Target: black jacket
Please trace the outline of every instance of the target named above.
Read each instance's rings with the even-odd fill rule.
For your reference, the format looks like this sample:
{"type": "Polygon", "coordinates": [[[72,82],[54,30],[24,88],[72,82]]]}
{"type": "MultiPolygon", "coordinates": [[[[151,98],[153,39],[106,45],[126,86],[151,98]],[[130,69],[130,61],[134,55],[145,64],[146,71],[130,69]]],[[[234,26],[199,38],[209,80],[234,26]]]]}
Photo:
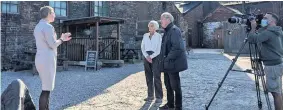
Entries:
{"type": "Polygon", "coordinates": [[[188,67],[186,55],[185,50],[185,46],[182,38],[180,29],[172,23],[171,23],[165,28],[165,32],[162,38],[161,53],[160,57],[161,63],[161,71],[163,72],[174,73],[183,71],[187,69],[188,67]]]}

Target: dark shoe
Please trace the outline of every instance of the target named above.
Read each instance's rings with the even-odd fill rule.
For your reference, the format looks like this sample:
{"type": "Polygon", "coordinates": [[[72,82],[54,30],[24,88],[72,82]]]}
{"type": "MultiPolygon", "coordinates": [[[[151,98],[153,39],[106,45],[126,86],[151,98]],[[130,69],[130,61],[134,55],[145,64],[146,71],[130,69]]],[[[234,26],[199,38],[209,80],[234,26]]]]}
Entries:
{"type": "Polygon", "coordinates": [[[155,99],[152,97],[148,97],[143,100],[145,101],[153,101],[155,99]]]}
{"type": "Polygon", "coordinates": [[[177,107],[173,110],[182,110],[182,107],[177,107]]]}
{"type": "Polygon", "coordinates": [[[159,107],[159,110],[174,110],[174,106],[168,106],[167,104],[163,105],[165,106],[159,107]]]}
{"type": "Polygon", "coordinates": [[[155,101],[155,103],[162,103],[162,99],[157,98],[155,101]]]}

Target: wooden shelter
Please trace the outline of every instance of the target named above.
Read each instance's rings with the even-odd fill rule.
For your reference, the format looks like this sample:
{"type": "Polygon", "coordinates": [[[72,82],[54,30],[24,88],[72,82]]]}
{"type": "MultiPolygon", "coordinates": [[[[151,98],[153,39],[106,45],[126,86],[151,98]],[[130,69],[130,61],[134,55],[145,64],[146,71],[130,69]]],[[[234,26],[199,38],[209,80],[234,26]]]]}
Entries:
{"type": "Polygon", "coordinates": [[[120,66],[125,62],[122,60],[120,60],[121,56],[120,49],[120,41],[121,43],[120,36],[120,27],[123,22],[124,24],[124,20],[119,18],[105,17],[83,17],[85,18],[72,19],[64,20],[62,26],[63,30],[65,30],[65,32],[71,32],[72,34],[72,40],[64,44],[59,50],[60,54],[69,60],[68,61],[68,62],[72,62],[72,64],[84,65],[87,51],[97,51],[98,53],[98,59],[104,64],[118,64],[118,66],[120,66]],[[109,29],[115,28],[115,24],[117,26],[116,29],[117,35],[113,36],[113,34],[110,34],[106,36],[101,36],[100,33],[100,26],[107,26],[108,29],[108,24],[109,25],[109,29]]]}

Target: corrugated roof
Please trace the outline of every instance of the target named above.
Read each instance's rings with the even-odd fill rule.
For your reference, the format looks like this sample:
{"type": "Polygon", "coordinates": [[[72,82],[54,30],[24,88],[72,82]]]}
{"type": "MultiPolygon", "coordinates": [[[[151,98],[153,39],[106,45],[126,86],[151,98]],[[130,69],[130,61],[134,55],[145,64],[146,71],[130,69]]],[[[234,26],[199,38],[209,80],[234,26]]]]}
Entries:
{"type": "Polygon", "coordinates": [[[175,2],[175,5],[179,11],[179,12],[183,13],[183,14],[191,11],[202,3],[201,1],[193,1],[189,2],[175,2]]]}
{"type": "Polygon", "coordinates": [[[223,6],[220,6],[217,8],[211,13],[204,17],[203,21],[204,21],[210,16],[215,13],[215,12],[217,9],[223,7],[221,8],[225,8],[232,11],[232,13],[233,11],[235,15],[243,15],[243,13],[236,9],[225,6],[221,5],[223,6]]]}
{"type": "Polygon", "coordinates": [[[229,7],[225,7],[232,11],[236,14],[244,15],[243,14],[243,13],[236,9],[231,8],[229,7]]]}
{"type": "MultiPolygon", "coordinates": [[[[243,3],[243,1],[228,1],[230,2],[226,1],[220,1],[219,3],[224,6],[235,5],[239,5],[243,3]]],[[[265,2],[267,1],[245,1],[246,4],[253,3],[265,2]]]]}

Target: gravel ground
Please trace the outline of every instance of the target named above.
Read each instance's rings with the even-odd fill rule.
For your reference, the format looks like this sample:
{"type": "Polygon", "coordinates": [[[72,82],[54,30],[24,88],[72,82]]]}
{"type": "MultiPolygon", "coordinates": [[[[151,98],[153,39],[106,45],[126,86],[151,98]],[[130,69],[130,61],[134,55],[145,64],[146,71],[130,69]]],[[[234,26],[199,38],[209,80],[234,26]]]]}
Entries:
{"type": "MultiPolygon", "coordinates": [[[[143,100],[146,96],[146,86],[142,63],[138,63],[136,64],[130,64],[126,65],[121,68],[103,68],[102,70],[95,72],[87,71],[89,72],[84,72],[84,68],[73,68],[70,71],[58,72],[56,78],[56,83],[55,88],[51,95],[50,109],[55,110],[61,109],[74,110],[148,110],[146,109],[156,110],[160,104],[145,103],[143,100]]],[[[183,106],[184,110],[204,110],[204,107],[208,102],[217,88],[217,85],[223,77],[228,68],[231,63],[229,59],[221,54],[192,54],[188,57],[189,69],[184,71],[180,74],[183,93],[183,106]]],[[[257,110],[257,102],[254,82],[251,75],[248,75],[244,73],[236,72],[230,72],[212,104],[209,110],[257,110]]],[[[1,93],[12,80],[19,78],[23,80],[29,88],[35,103],[38,107],[38,100],[40,93],[41,83],[38,76],[32,76],[31,73],[25,72],[2,72],[1,76],[1,93]]],[[[163,83],[164,96],[163,105],[166,101],[166,90],[163,83]]],[[[263,105],[266,106],[265,99],[262,94],[263,105]]],[[[244,65],[242,68],[248,67],[244,65]]],[[[270,96],[270,100],[273,101],[273,100],[270,96]]]]}

